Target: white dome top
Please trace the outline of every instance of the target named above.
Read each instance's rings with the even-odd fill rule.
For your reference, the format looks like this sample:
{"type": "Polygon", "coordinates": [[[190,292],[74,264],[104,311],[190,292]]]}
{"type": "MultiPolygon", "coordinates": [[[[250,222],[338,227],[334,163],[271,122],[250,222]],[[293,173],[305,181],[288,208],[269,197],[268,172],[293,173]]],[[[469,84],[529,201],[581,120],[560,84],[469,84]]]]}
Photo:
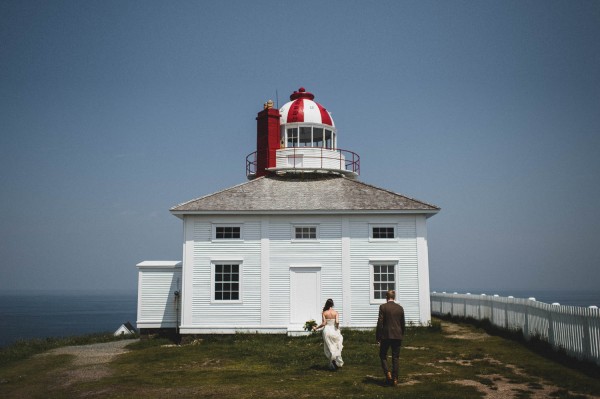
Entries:
{"type": "Polygon", "coordinates": [[[312,93],[306,92],[304,88],[300,88],[299,90],[294,92],[290,97],[291,101],[287,103],[280,108],[281,117],[280,122],[282,124],[293,123],[314,123],[328,125],[333,127],[335,126],[330,114],[323,106],[313,100],[314,96],[312,93]]]}

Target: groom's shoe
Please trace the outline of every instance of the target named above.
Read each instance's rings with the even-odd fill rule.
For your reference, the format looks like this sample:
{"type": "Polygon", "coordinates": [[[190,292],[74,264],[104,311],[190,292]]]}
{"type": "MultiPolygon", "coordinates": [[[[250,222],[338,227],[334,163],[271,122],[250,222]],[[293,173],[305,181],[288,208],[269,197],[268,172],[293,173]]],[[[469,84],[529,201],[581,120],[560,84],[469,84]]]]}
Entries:
{"type": "Polygon", "coordinates": [[[393,385],[395,387],[397,387],[398,383],[398,378],[393,378],[392,386],[393,385]]]}
{"type": "Polygon", "coordinates": [[[391,385],[392,383],[392,379],[391,372],[387,372],[386,375],[386,383],[387,385],[391,385]]]}

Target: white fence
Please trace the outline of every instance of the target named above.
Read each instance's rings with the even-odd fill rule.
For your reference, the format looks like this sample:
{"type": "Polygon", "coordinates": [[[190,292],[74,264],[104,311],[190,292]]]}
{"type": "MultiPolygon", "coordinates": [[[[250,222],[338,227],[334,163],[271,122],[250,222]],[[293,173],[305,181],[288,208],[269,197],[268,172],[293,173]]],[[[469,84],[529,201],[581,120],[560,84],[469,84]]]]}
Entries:
{"type": "Polygon", "coordinates": [[[488,319],[493,325],[511,330],[521,330],[526,339],[536,335],[550,343],[553,347],[563,349],[568,354],[581,360],[588,360],[600,365],[600,312],[598,308],[552,305],[528,299],[480,295],[431,293],[431,307],[432,315],[450,315],[460,317],[469,317],[479,320],[488,319]]]}

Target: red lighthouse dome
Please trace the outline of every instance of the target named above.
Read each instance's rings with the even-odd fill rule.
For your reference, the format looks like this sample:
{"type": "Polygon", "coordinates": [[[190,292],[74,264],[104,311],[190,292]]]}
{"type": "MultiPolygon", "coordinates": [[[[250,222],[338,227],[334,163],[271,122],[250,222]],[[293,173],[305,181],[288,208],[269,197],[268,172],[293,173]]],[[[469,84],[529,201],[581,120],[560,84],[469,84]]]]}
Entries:
{"type": "Polygon", "coordinates": [[[295,123],[315,123],[327,125],[334,127],[335,126],[330,114],[322,105],[314,101],[314,95],[301,87],[298,91],[294,91],[290,96],[290,101],[280,108],[281,119],[280,124],[295,123]]]}

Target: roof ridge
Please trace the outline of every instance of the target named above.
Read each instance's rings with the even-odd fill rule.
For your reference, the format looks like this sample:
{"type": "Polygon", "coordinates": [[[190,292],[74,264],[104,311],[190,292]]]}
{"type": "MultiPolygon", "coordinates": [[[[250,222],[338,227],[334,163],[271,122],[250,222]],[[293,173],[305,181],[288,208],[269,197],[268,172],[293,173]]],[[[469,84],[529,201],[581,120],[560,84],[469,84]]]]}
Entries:
{"type": "Polygon", "coordinates": [[[366,183],[359,180],[350,179],[345,176],[340,176],[348,181],[349,181],[367,186],[382,191],[411,200],[416,202],[436,209],[441,210],[441,208],[437,206],[417,199],[383,188],[376,186],[372,184],[366,183]]]}
{"type": "Polygon", "coordinates": [[[185,205],[189,203],[207,198],[211,197],[212,196],[217,195],[236,188],[240,187],[244,185],[249,184],[262,179],[266,176],[262,176],[255,179],[235,185],[203,196],[192,199],[176,205],[170,208],[171,209],[168,210],[173,211],[177,208],[185,205]]]}

